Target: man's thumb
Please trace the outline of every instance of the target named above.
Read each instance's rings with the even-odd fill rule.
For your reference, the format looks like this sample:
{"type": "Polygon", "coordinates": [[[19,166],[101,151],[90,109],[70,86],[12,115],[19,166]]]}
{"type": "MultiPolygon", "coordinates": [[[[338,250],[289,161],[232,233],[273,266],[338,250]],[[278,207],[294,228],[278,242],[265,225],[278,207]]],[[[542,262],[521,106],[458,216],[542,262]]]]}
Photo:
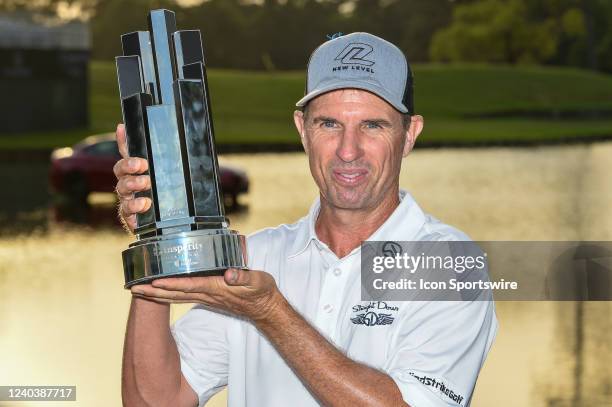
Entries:
{"type": "Polygon", "coordinates": [[[248,270],[244,270],[232,268],[226,270],[224,274],[224,279],[227,284],[233,286],[247,286],[250,282],[250,274],[248,270]]]}

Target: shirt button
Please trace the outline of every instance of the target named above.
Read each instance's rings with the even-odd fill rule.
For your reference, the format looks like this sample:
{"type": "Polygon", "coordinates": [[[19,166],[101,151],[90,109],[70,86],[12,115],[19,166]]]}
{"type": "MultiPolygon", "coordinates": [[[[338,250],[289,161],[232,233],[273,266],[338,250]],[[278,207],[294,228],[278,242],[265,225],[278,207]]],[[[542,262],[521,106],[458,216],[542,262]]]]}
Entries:
{"type": "Polygon", "coordinates": [[[333,309],[334,308],[333,305],[329,304],[325,304],[323,308],[323,309],[326,313],[330,313],[333,309]]]}
{"type": "Polygon", "coordinates": [[[339,268],[335,268],[333,271],[334,275],[339,276],[342,272],[343,271],[339,268]]]}

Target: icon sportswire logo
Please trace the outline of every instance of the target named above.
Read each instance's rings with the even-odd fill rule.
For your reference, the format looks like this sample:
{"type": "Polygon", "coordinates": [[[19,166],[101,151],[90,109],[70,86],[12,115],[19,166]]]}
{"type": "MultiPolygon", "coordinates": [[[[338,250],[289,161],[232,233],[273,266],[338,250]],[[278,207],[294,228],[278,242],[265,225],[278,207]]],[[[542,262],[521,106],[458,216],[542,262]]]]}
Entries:
{"type": "Polygon", "coordinates": [[[375,62],[365,58],[373,52],[373,48],[371,45],[363,43],[350,43],[341,51],[335,59],[337,61],[339,61],[344,64],[353,65],[373,66],[375,62]]]}

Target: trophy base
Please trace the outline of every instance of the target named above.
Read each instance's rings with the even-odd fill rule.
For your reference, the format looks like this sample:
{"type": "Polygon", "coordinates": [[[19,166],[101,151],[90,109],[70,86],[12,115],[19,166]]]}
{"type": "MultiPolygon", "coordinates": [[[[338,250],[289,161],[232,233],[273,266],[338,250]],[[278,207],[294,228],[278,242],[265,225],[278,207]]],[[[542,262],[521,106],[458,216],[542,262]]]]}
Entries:
{"type": "Polygon", "coordinates": [[[226,269],[231,268],[247,269],[245,237],[232,230],[224,229],[211,229],[177,233],[164,236],[159,236],[142,239],[133,243],[122,253],[125,278],[125,289],[137,284],[149,283],[158,278],[201,275],[222,275],[226,269]]]}

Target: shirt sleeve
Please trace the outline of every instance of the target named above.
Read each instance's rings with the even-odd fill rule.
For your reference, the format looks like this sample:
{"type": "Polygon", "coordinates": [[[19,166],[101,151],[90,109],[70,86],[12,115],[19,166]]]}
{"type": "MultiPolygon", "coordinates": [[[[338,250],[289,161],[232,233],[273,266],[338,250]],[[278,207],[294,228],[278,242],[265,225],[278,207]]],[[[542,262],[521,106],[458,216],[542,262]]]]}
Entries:
{"type": "Polygon", "coordinates": [[[468,406],[474,389],[477,377],[496,334],[497,324],[493,301],[441,301],[429,302],[411,302],[400,321],[400,327],[389,349],[388,356],[384,369],[395,382],[401,391],[404,401],[412,407],[425,407],[468,406]]]}
{"type": "Polygon", "coordinates": [[[181,370],[185,378],[197,395],[199,400],[199,406],[203,406],[211,397],[227,385],[228,379],[229,354],[228,349],[227,332],[229,325],[232,321],[232,317],[202,305],[196,305],[182,317],[171,326],[171,332],[175,340],[180,357],[181,370]]]}

